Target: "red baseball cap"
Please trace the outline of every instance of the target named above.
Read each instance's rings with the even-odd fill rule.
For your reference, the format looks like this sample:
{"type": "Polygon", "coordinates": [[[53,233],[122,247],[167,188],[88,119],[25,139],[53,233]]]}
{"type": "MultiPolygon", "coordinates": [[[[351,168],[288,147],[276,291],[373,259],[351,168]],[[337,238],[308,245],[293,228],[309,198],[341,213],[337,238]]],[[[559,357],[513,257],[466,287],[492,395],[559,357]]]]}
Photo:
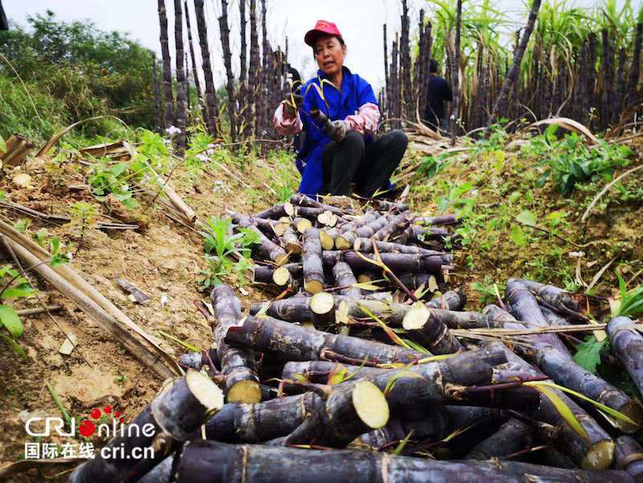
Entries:
{"type": "Polygon", "coordinates": [[[314,28],[306,33],[304,40],[309,46],[314,47],[314,45],[319,36],[324,35],[329,35],[336,36],[343,40],[343,38],[338,28],[334,23],[323,20],[318,20],[314,28]]]}

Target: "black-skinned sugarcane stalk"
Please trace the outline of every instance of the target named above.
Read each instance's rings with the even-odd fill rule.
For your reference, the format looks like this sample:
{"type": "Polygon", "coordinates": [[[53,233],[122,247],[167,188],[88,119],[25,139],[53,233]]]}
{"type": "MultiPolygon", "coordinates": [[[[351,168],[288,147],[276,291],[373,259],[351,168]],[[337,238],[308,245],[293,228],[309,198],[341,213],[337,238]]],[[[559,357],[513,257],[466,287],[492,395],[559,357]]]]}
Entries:
{"type": "Polygon", "coordinates": [[[431,288],[432,284],[437,284],[437,280],[435,276],[430,274],[404,274],[399,277],[401,283],[405,285],[408,289],[414,291],[423,286],[428,289],[428,293],[435,291],[435,288],[431,288]]]}
{"type": "Polygon", "coordinates": [[[633,438],[629,436],[621,436],[616,439],[616,469],[623,470],[625,471],[633,477],[635,481],[640,481],[643,477],[643,449],[639,443],[633,438]]]}
{"type": "Polygon", "coordinates": [[[187,92],[186,87],[185,64],[185,58],[183,40],[183,18],[181,0],[174,0],[174,6],[175,20],[174,24],[175,36],[177,89],[176,108],[176,121],[179,132],[176,139],[176,143],[177,155],[181,156],[185,150],[187,141],[185,127],[186,129],[186,98],[187,92]]]}
{"type": "MultiPolygon", "coordinates": [[[[556,427],[557,441],[563,451],[567,455],[579,466],[586,469],[604,469],[609,468],[613,460],[615,444],[605,430],[579,406],[561,391],[554,389],[554,392],[571,411],[588,435],[588,439],[574,430],[565,420],[548,398],[542,396],[540,405],[534,413],[533,417],[537,420],[548,423],[556,427]]],[[[506,349],[506,355],[509,363],[504,370],[499,370],[493,380],[498,383],[522,378],[543,376],[542,372],[531,365],[508,349],[506,349]]],[[[510,322],[515,319],[508,313],[496,306],[486,306],[483,312],[495,319],[510,322]]]]}
{"type": "Polygon", "coordinates": [[[254,268],[253,282],[256,283],[275,284],[279,286],[293,285],[297,285],[296,281],[301,278],[303,272],[303,268],[302,264],[292,263],[294,264],[287,264],[280,267],[273,267],[259,266],[254,268]]]}
{"type": "Polygon", "coordinates": [[[501,460],[513,454],[530,447],[533,441],[532,429],[526,424],[514,418],[501,425],[500,429],[488,438],[478,444],[470,451],[466,454],[465,459],[486,460],[497,459],[501,460]]]}
{"type": "Polygon", "coordinates": [[[535,24],[538,16],[538,12],[541,4],[541,0],[533,0],[528,20],[518,46],[515,50],[511,67],[508,72],[500,92],[494,105],[488,121],[488,126],[490,126],[506,115],[509,96],[512,90],[517,86],[520,75],[520,66],[535,24]]]}
{"type": "Polygon", "coordinates": [[[524,483],[527,477],[537,481],[600,483],[629,483],[633,480],[626,472],[613,470],[602,472],[563,469],[510,461],[479,462],[467,461],[439,461],[352,450],[327,451],[254,445],[239,446],[204,440],[192,440],[184,446],[178,466],[178,482],[204,483],[235,482],[256,483],[278,482],[282,483],[321,482],[352,483],[417,483],[438,482],[461,483],[489,483],[501,481],[505,483],[524,483]]]}
{"type": "Polygon", "coordinates": [[[468,428],[475,423],[501,421],[501,410],[478,407],[459,406],[430,406],[420,408],[413,408],[401,415],[392,417],[385,427],[360,436],[358,443],[373,451],[377,451],[389,447],[393,447],[410,435],[409,443],[420,441],[424,444],[441,440],[452,434],[454,430],[468,428]]]}
{"type": "Polygon", "coordinates": [[[453,90],[453,100],[452,111],[450,119],[451,141],[451,147],[455,146],[456,140],[461,123],[460,112],[461,108],[460,103],[462,95],[462,84],[460,64],[461,52],[462,22],[462,0],[457,0],[456,9],[455,44],[452,68],[453,90]]]}
{"type": "Polygon", "coordinates": [[[216,411],[223,407],[223,393],[206,375],[190,370],[185,377],[167,383],[153,401],[144,408],[129,425],[107,443],[106,447],[119,450],[116,452],[100,451],[97,456],[77,467],[68,479],[68,483],[110,483],[130,477],[135,481],[158,464],[180,443],[194,436],[194,432],[216,411]],[[103,455],[121,454],[121,457],[104,458],[103,455]],[[140,449],[149,447],[153,448],[151,454],[140,449]]]}
{"type": "Polygon", "coordinates": [[[340,208],[320,202],[303,194],[299,193],[291,196],[290,201],[292,204],[304,207],[318,208],[326,211],[330,211],[338,215],[343,216],[349,214],[354,214],[355,210],[348,208],[340,208]]]}
{"type": "Polygon", "coordinates": [[[566,312],[571,311],[577,313],[582,311],[581,301],[584,305],[585,300],[583,296],[580,296],[581,302],[578,301],[579,296],[575,296],[564,290],[558,287],[544,284],[529,280],[521,279],[509,279],[512,280],[516,280],[523,284],[526,288],[533,292],[536,296],[559,311],[566,312]]]}
{"type": "Polygon", "coordinates": [[[253,222],[252,218],[247,216],[231,212],[229,212],[234,221],[241,227],[250,229],[259,236],[260,243],[253,246],[253,250],[260,256],[266,260],[270,260],[278,265],[282,265],[286,263],[288,259],[288,254],[284,249],[265,236],[253,222]]]}
{"type": "Polygon", "coordinates": [[[358,271],[377,269],[377,265],[368,261],[369,260],[378,261],[379,258],[392,272],[401,274],[410,273],[429,273],[434,275],[441,280],[443,276],[443,271],[449,266],[452,261],[452,255],[448,254],[442,255],[432,255],[388,253],[379,254],[379,257],[373,254],[360,254],[350,251],[324,251],[323,256],[323,264],[329,266],[334,266],[338,261],[343,261],[349,264],[353,270],[358,271]]]}
{"type": "Polygon", "coordinates": [[[213,289],[210,296],[216,322],[213,328],[213,333],[217,348],[217,353],[221,366],[221,371],[225,378],[226,402],[258,403],[261,399],[261,390],[257,373],[255,356],[252,351],[236,347],[232,347],[225,343],[225,336],[229,328],[240,323],[242,318],[240,301],[229,286],[221,284],[213,289]]]}
{"type": "Polygon", "coordinates": [[[172,83],[171,60],[169,49],[167,13],[165,0],[158,0],[158,10],[160,26],[160,38],[163,68],[163,80],[165,105],[164,114],[164,125],[168,127],[174,124],[174,98],[172,90],[172,83]]]}
{"type": "Polygon", "coordinates": [[[187,0],[184,0],[184,8],[188,38],[188,42],[192,67],[192,71],[199,105],[202,111],[203,121],[207,126],[208,119],[207,108],[203,95],[196,62],[196,58],[191,27],[190,15],[187,0]]]}
{"type": "Polygon", "coordinates": [[[357,280],[350,266],[344,262],[339,262],[333,266],[333,274],[336,287],[343,287],[337,291],[341,295],[356,298],[360,298],[362,294],[360,288],[356,286],[357,280]]]}
{"type": "Polygon", "coordinates": [[[322,258],[322,249],[319,230],[315,228],[309,228],[304,235],[302,260],[303,264],[304,289],[310,293],[315,294],[323,290],[324,286],[324,274],[322,258]]]}
{"type": "Polygon", "coordinates": [[[257,110],[257,98],[259,95],[259,76],[261,64],[260,59],[260,50],[258,36],[256,4],[256,0],[250,0],[249,10],[250,28],[250,39],[248,81],[248,87],[246,105],[246,131],[244,135],[247,139],[254,133],[255,137],[259,137],[257,110]]]}
{"type": "Polygon", "coordinates": [[[227,92],[227,100],[228,114],[230,122],[230,136],[232,144],[236,143],[237,135],[237,126],[236,113],[237,113],[234,83],[234,74],[232,70],[232,55],[230,47],[230,30],[228,24],[228,4],[227,0],[221,0],[222,14],[218,19],[220,31],[224,64],[225,65],[227,80],[226,88],[227,92]]]}
{"type": "Polygon", "coordinates": [[[388,216],[379,216],[378,218],[367,224],[354,230],[343,232],[336,240],[336,245],[338,249],[349,249],[353,247],[357,238],[369,238],[375,235],[375,233],[389,224],[389,220],[388,216]]]}
{"type": "Polygon", "coordinates": [[[288,253],[298,255],[302,253],[302,247],[300,243],[299,238],[293,229],[289,226],[285,226],[284,231],[281,237],[282,243],[283,241],[283,246],[288,253]]]}
{"type": "Polygon", "coordinates": [[[462,344],[450,332],[446,325],[438,318],[432,315],[432,312],[437,310],[428,308],[421,302],[417,302],[407,313],[403,321],[403,327],[411,337],[431,352],[435,354],[449,354],[465,350],[462,344]]]}
{"type": "Polygon", "coordinates": [[[640,78],[640,65],[641,53],[643,45],[643,23],[637,23],[636,28],[636,34],[634,44],[633,54],[630,68],[628,84],[628,96],[626,100],[626,105],[630,105],[637,101],[639,97],[637,86],[640,78]]]}
{"type": "MultiPolygon", "coordinates": [[[[591,399],[601,403],[626,415],[637,424],[643,422],[643,410],[637,402],[630,398],[622,391],[575,363],[568,351],[558,349],[556,345],[559,339],[552,337],[554,334],[538,334],[525,337],[529,342],[528,347],[517,346],[517,350],[534,363],[548,376],[558,384],[580,393],[591,399]]],[[[634,431],[637,427],[621,420],[615,420],[614,424],[622,430],[628,432],[634,431]]],[[[508,321],[502,326],[507,329],[516,329],[527,328],[522,324],[508,321]]]]}
{"type": "Polygon", "coordinates": [[[447,291],[442,295],[433,299],[425,304],[427,307],[454,311],[460,311],[466,303],[466,295],[460,291],[447,291]]]}
{"type": "Polygon", "coordinates": [[[351,249],[364,253],[374,253],[374,246],[381,253],[398,253],[409,254],[432,255],[445,255],[448,253],[430,250],[419,247],[406,245],[399,243],[395,243],[380,241],[375,241],[374,245],[372,239],[364,238],[358,238],[351,249]]]}
{"type": "Polygon", "coordinates": [[[291,361],[286,363],[282,371],[282,379],[287,380],[296,380],[302,376],[310,383],[329,385],[334,374],[343,374],[342,379],[351,378],[348,380],[355,380],[366,377],[380,374],[384,369],[366,366],[358,366],[328,361],[319,361],[291,361]]]}
{"type": "Polygon", "coordinates": [[[618,358],[625,368],[641,393],[643,393],[643,338],[632,320],[626,317],[617,317],[609,321],[607,328],[607,332],[610,342],[610,349],[613,355],[618,358]]]}
{"type": "Polygon", "coordinates": [[[246,137],[248,119],[247,110],[250,108],[247,104],[247,53],[248,51],[246,30],[247,32],[246,0],[241,0],[239,4],[240,30],[240,63],[239,86],[237,98],[239,108],[238,125],[238,132],[241,139],[246,137]]]}
{"type": "Polygon", "coordinates": [[[316,330],[327,331],[336,324],[336,317],[335,300],[333,294],[328,292],[317,292],[310,299],[311,321],[316,330]]]}
{"type": "Polygon", "coordinates": [[[255,443],[262,442],[288,435],[302,423],[307,415],[319,405],[320,396],[311,391],[302,394],[275,399],[255,404],[225,404],[219,412],[209,419],[205,426],[207,439],[232,443],[255,443]]]}
{"type": "MultiPolygon", "coordinates": [[[[280,358],[287,361],[328,360],[340,360],[344,362],[361,364],[364,360],[371,365],[396,362],[411,363],[423,358],[425,354],[399,347],[349,336],[331,334],[294,325],[290,323],[269,317],[263,318],[249,316],[240,325],[230,327],[225,338],[225,342],[232,345],[262,352],[273,353],[280,358]]],[[[300,300],[310,301],[307,297],[300,300]]]]}
{"type": "Polygon", "coordinates": [[[614,81],[615,81],[613,44],[610,38],[610,29],[606,27],[601,30],[602,47],[601,52],[602,56],[601,61],[601,74],[604,80],[602,88],[601,103],[600,122],[601,130],[606,130],[611,123],[612,111],[616,106],[614,106],[614,81]]]}
{"type": "Polygon", "coordinates": [[[345,232],[355,230],[372,222],[377,219],[381,216],[378,212],[374,211],[369,211],[360,217],[358,217],[340,227],[340,232],[345,232]]]}
{"type": "Polygon", "coordinates": [[[352,383],[334,386],[326,397],[306,418],[284,441],[285,445],[313,443],[330,447],[344,447],[362,434],[385,426],[390,416],[389,408],[385,395],[375,384],[366,380],[359,380],[352,383]]]}
{"type": "MultiPolygon", "coordinates": [[[[384,241],[388,241],[392,237],[404,231],[410,224],[408,212],[404,212],[389,219],[388,224],[377,231],[372,236],[375,240],[384,241]]],[[[366,238],[371,238],[367,236],[366,238]]]]}
{"type": "Polygon", "coordinates": [[[161,105],[162,103],[161,94],[158,77],[158,71],[156,58],[156,54],[153,52],[152,59],[153,87],[154,91],[155,111],[155,117],[157,132],[163,133],[166,127],[164,123],[164,117],[162,113],[162,109],[161,105]]]}
{"type": "MultiPolygon", "coordinates": [[[[326,400],[325,406],[319,409],[285,440],[286,445],[315,443],[324,446],[343,447],[365,432],[365,428],[369,426],[374,429],[385,425],[389,416],[389,406],[395,412],[402,414],[412,408],[429,404],[447,404],[467,400],[464,390],[465,386],[490,382],[493,376],[494,367],[507,361],[503,350],[497,347],[492,349],[480,349],[462,354],[440,362],[415,365],[407,368],[385,371],[379,374],[352,382],[335,385],[326,400]],[[362,404],[362,395],[371,403],[362,404]],[[355,417],[353,412],[357,412],[359,417],[355,417]]],[[[474,406],[480,398],[474,397],[474,406]]]]}
{"type": "Polygon", "coordinates": [[[218,137],[219,110],[211,63],[207,27],[204,10],[204,0],[195,0],[195,12],[197,20],[197,29],[199,37],[200,48],[202,56],[202,66],[205,82],[205,101],[208,115],[205,121],[210,135],[214,137],[218,137]]]}
{"type": "Polygon", "coordinates": [[[277,220],[283,217],[288,217],[294,215],[294,210],[293,206],[289,203],[280,203],[254,215],[253,218],[273,219],[277,220]]]}
{"type": "MultiPolygon", "coordinates": [[[[304,322],[312,320],[312,312],[310,306],[310,297],[300,297],[292,298],[277,300],[267,303],[267,307],[265,310],[266,315],[282,320],[290,322],[304,322]]],[[[354,299],[342,296],[336,296],[339,305],[346,304],[344,312],[353,317],[366,317],[367,313],[360,308],[360,306],[364,307],[370,312],[379,317],[380,316],[387,318],[389,313],[401,320],[408,309],[404,306],[400,304],[391,305],[387,303],[380,301],[364,299],[354,299]]],[[[266,303],[256,303],[251,306],[250,311],[250,315],[255,315],[265,307],[266,303]]]]}

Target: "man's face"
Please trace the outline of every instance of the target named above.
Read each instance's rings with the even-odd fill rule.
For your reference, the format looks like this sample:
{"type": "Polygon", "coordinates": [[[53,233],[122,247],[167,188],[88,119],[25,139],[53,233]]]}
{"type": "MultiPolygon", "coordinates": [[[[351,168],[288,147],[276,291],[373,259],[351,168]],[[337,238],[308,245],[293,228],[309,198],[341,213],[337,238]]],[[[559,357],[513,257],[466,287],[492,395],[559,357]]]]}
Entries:
{"type": "Polygon", "coordinates": [[[339,40],[333,36],[322,36],[315,42],[314,51],[314,55],[320,69],[326,76],[331,76],[340,72],[343,66],[346,53],[346,46],[341,44],[339,40]]]}

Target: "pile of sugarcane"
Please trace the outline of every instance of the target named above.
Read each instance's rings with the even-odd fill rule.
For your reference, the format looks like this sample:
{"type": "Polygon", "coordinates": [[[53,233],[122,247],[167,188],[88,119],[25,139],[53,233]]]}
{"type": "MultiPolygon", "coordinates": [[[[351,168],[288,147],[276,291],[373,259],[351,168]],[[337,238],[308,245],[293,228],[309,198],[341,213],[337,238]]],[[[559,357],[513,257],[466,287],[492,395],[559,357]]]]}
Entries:
{"type": "Polygon", "coordinates": [[[605,327],[588,323],[587,308],[592,300],[549,285],[518,279],[508,280],[505,298],[479,312],[463,311],[467,299],[462,291],[446,291],[430,299],[431,290],[444,287],[452,259],[443,246],[454,241],[451,232],[434,224],[456,223],[455,217],[421,218],[399,203],[374,202],[368,208],[330,206],[300,195],[253,217],[229,213],[238,225],[257,232],[255,282],[278,296],[271,301],[250,306],[246,317],[232,288],[222,284],[211,291],[211,310],[199,307],[213,327],[214,349],[181,357],[187,376],[168,385],[127,429],[149,424],[152,429],[143,435],[114,437],[106,446],[125,448],[123,457],[113,460],[100,456],[76,468],[69,482],[137,481],[150,482],[307,482],[632,481],[643,478],[643,450],[631,436],[643,421],[643,410],[636,399],[575,363],[570,352],[579,333],[607,329],[613,361],[627,370],[640,391],[643,386],[643,338],[630,318],[616,317],[605,327]],[[134,447],[153,447],[154,457],[135,456],[134,447]]]}

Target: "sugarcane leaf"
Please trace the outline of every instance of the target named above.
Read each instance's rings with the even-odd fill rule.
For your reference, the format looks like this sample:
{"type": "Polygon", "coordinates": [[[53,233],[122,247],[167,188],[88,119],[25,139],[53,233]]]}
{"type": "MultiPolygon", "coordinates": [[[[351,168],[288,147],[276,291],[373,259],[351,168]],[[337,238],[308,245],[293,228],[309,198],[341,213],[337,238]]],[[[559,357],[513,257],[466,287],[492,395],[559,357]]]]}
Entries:
{"type": "Polygon", "coordinates": [[[541,387],[548,387],[568,393],[585,401],[592,404],[609,415],[615,418],[637,427],[641,426],[635,422],[626,415],[605,405],[569,388],[546,381],[537,381],[530,383],[524,383],[527,385],[533,385],[537,384],[536,388],[541,387]]]}
{"type": "MultiPolygon", "coordinates": [[[[573,430],[583,438],[589,441],[589,436],[586,430],[580,423],[572,411],[565,403],[551,388],[548,384],[544,384],[544,381],[533,381],[531,382],[525,382],[524,385],[527,386],[532,387],[548,398],[556,410],[573,430]]],[[[561,387],[557,387],[555,388],[562,389],[561,387]]]]}
{"type": "Polygon", "coordinates": [[[416,363],[421,364],[435,362],[448,359],[457,355],[459,355],[455,353],[453,354],[445,354],[437,355],[426,358],[421,359],[416,363]]]}
{"type": "Polygon", "coordinates": [[[296,381],[304,383],[309,383],[309,381],[306,377],[301,374],[296,373],[292,375],[296,381]]]}
{"type": "Polygon", "coordinates": [[[428,350],[418,343],[410,339],[403,339],[412,349],[425,354],[431,354],[428,350]]]}
{"type": "Polygon", "coordinates": [[[347,368],[342,364],[337,363],[329,374],[327,381],[327,385],[334,385],[339,384],[345,381],[345,377],[347,373],[347,368]]]}
{"type": "Polygon", "coordinates": [[[359,373],[365,365],[367,363],[368,359],[365,357],[364,361],[362,363],[355,372],[354,372],[350,374],[344,378],[344,382],[348,381],[349,380],[359,374],[359,373]]]}
{"type": "Polygon", "coordinates": [[[402,378],[410,378],[426,380],[424,377],[416,373],[407,370],[403,370],[398,372],[389,378],[385,387],[383,393],[385,397],[389,395],[393,389],[397,381],[402,378]]]}
{"type": "Polygon", "coordinates": [[[404,448],[408,442],[415,429],[411,429],[411,430],[406,436],[398,445],[392,453],[393,455],[398,456],[399,456],[404,448]]]}
{"type": "Polygon", "coordinates": [[[22,335],[24,328],[22,323],[16,311],[12,307],[4,305],[0,305],[0,325],[4,325],[4,326],[14,339],[22,335]]]}
{"type": "Polygon", "coordinates": [[[577,350],[573,357],[574,361],[580,366],[594,374],[596,373],[596,367],[601,363],[601,354],[607,351],[608,338],[598,342],[595,336],[588,336],[585,341],[576,347],[577,350]]]}
{"type": "Polygon", "coordinates": [[[479,423],[475,423],[463,428],[457,428],[451,433],[441,440],[441,441],[446,443],[450,441],[459,435],[467,431],[478,424],[479,423]]]}
{"type": "Polygon", "coordinates": [[[191,345],[173,336],[162,331],[159,331],[159,334],[169,339],[194,352],[202,352],[202,350],[201,349],[191,345]]]}
{"type": "Polygon", "coordinates": [[[407,344],[389,327],[380,319],[377,317],[364,306],[358,302],[358,305],[363,312],[377,323],[385,332],[391,339],[392,341],[401,346],[411,350],[411,347],[407,344]]]}
{"type": "Polygon", "coordinates": [[[532,212],[528,210],[523,210],[516,218],[519,222],[529,226],[536,226],[537,222],[536,215],[532,212]]]}

